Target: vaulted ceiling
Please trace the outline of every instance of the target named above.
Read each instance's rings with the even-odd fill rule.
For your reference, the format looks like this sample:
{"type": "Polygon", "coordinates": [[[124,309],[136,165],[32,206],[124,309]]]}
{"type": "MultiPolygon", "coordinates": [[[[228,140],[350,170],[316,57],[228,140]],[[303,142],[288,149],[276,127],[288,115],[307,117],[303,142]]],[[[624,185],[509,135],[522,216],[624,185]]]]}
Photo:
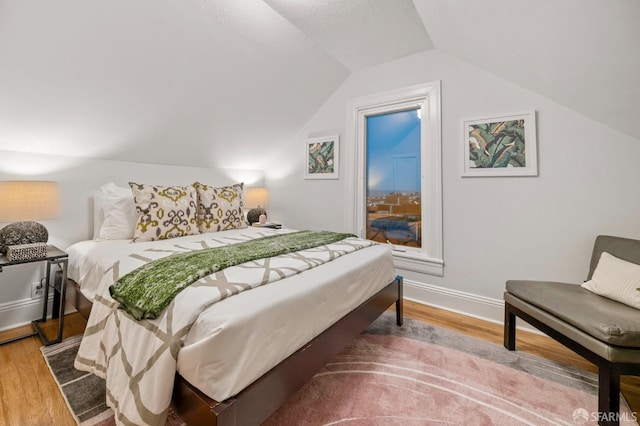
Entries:
{"type": "Polygon", "coordinates": [[[415,5],[436,48],[483,68],[519,85],[543,95],[563,105],[634,137],[640,140],[640,130],[637,125],[640,112],[640,3],[636,0],[483,0],[479,1],[461,0],[416,0],[415,5]]]}
{"type": "Polygon", "coordinates": [[[640,2],[633,0],[343,0],[114,0],[101,2],[81,0],[0,0],[0,149],[191,165],[221,165],[223,157],[246,158],[246,163],[235,163],[232,167],[261,167],[248,152],[291,135],[302,127],[351,72],[431,49],[441,50],[639,139],[640,95],[640,2]]]}

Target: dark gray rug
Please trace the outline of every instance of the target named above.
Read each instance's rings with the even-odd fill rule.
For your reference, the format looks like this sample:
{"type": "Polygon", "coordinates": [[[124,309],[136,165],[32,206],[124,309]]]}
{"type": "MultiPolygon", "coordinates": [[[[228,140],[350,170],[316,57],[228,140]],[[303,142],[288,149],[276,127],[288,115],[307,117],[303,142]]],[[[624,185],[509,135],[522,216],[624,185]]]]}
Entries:
{"type": "MultiPolygon", "coordinates": [[[[500,346],[425,323],[407,318],[403,326],[398,328],[395,323],[395,314],[385,313],[370,326],[366,333],[377,335],[394,335],[430,343],[464,352],[477,357],[490,360],[503,365],[592,394],[597,394],[597,378],[595,374],[559,364],[524,352],[511,352],[500,346]]],[[[75,370],[73,364],[81,338],[75,335],[59,344],[41,349],[50,369],[60,388],[74,417],[82,426],[114,424],[111,410],[105,405],[105,390],[104,381],[91,374],[75,370]]],[[[168,424],[180,424],[183,422],[174,413],[170,413],[168,424]]]]}
{"type": "Polygon", "coordinates": [[[77,370],[73,366],[82,335],[71,337],[56,345],[41,347],[41,351],[63,395],[72,414],[78,423],[85,425],[95,424],[112,416],[111,410],[106,406],[105,397],[106,392],[104,380],[92,374],[77,370]]]}
{"type": "MultiPolygon", "coordinates": [[[[106,388],[104,380],[92,374],[77,370],[73,366],[82,337],[82,335],[71,337],[56,345],[41,347],[41,351],[74,419],[80,426],[108,426],[115,425],[113,412],[106,404],[106,388]]],[[[171,407],[170,407],[166,426],[185,426],[184,422],[171,407]]]]}

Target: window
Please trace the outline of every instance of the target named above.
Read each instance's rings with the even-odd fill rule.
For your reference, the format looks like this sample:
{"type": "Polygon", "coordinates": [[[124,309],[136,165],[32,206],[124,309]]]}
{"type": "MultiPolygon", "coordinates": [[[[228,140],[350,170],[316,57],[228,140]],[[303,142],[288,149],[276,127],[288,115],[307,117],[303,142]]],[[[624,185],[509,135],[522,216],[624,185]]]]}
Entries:
{"type": "Polygon", "coordinates": [[[348,139],[354,142],[352,149],[347,151],[347,161],[354,165],[348,178],[354,184],[349,186],[348,195],[349,226],[360,236],[380,242],[387,242],[393,245],[394,260],[398,268],[442,276],[443,266],[442,251],[441,129],[440,118],[440,81],[391,92],[351,100],[349,104],[351,132],[348,139]]]}
{"type": "Polygon", "coordinates": [[[421,199],[420,164],[421,141],[420,132],[421,125],[419,109],[414,108],[404,111],[390,112],[376,115],[366,116],[366,142],[366,222],[365,235],[367,239],[406,246],[421,247],[421,199]]]}

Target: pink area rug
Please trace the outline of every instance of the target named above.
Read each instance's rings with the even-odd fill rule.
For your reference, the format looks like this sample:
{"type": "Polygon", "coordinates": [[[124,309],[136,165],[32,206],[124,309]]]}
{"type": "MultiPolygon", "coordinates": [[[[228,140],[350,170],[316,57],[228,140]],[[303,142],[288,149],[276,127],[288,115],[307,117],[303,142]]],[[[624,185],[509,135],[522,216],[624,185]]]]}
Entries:
{"type": "MultiPolygon", "coordinates": [[[[348,347],[332,360],[265,422],[266,426],[313,425],[445,425],[577,425],[597,423],[597,377],[591,373],[564,366],[523,352],[510,352],[503,347],[407,318],[402,328],[395,325],[395,315],[385,313],[348,347]]],[[[80,336],[41,350],[76,421],[83,426],[95,425],[104,426],[115,424],[112,411],[105,406],[104,382],[96,377],[73,369],[73,361],[80,340],[80,336]]],[[[622,424],[638,424],[624,401],[619,418],[622,424]]],[[[166,426],[184,425],[183,421],[175,412],[171,412],[166,426]]]]}
{"type": "MultiPolygon", "coordinates": [[[[440,424],[461,425],[556,425],[597,424],[597,397],[592,391],[577,389],[458,350],[408,338],[390,335],[364,335],[333,360],[283,406],[269,418],[265,425],[432,425],[440,424]]],[[[556,373],[568,380],[579,380],[572,371],[564,373],[555,363],[541,363],[539,369],[554,368],[556,373]]],[[[621,415],[622,423],[635,424],[634,415],[625,407],[621,415]]],[[[594,377],[586,377],[587,382],[594,377]]]]}

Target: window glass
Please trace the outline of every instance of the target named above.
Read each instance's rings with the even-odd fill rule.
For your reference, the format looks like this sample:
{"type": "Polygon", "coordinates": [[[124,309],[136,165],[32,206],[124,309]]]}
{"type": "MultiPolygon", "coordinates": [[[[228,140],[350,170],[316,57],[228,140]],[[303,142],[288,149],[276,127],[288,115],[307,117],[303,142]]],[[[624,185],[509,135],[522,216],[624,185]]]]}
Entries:
{"type": "Polygon", "coordinates": [[[377,241],[412,247],[421,247],[421,216],[421,129],[420,108],[366,116],[366,238],[377,241]]]}

